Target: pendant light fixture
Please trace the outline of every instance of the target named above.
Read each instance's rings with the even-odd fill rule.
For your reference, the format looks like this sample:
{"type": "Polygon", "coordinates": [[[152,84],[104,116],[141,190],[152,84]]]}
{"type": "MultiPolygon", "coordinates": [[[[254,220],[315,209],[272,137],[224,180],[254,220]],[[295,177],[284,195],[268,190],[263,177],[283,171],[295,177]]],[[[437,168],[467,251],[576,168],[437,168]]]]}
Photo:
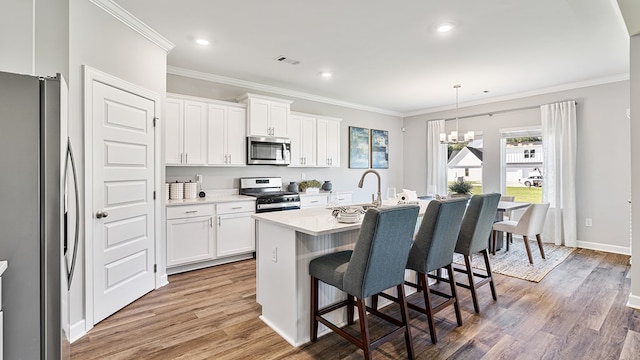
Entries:
{"type": "Polygon", "coordinates": [[[454,143],[452,144],[461,143],[467,143],[474,140],[474,131],[469,131],[463,134],[463,140],[460,140],[458,136],[459,132],[458,107],[458,100],[460,84],[457,84],[452,87],[456,90],[456,117],[455,115],[456,126],[455,131],[451,131],[451,133],[447,135],[446,133],[440,133],[440,144],[447,144],[454,143]]]}

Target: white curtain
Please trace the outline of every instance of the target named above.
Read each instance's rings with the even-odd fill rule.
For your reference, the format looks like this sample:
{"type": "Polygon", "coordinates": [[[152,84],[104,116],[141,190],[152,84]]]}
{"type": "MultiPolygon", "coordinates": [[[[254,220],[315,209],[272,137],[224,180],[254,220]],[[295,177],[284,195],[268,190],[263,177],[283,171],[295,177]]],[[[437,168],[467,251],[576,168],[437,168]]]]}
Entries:
{"type": "Polygon", "coordinates": [[[545,226],[544,236],[553,240],[556,245],[565,245],[571,247],[577,247],[576,204],[575,190],[576,158],[576,108],[575,101],[564,102],[542,105],[541,110],[543,149],[544,156],[543,173],[544,182],[543,187],[543,202],[551,203],[545,226]]]}
{"type": "Polygon", "coordinates": [[[447,145],[440,143],[440,134],[445,132],[445,120],[435,120],[427,122],[427,193],[432,194],[447,195],[447,145]]]}

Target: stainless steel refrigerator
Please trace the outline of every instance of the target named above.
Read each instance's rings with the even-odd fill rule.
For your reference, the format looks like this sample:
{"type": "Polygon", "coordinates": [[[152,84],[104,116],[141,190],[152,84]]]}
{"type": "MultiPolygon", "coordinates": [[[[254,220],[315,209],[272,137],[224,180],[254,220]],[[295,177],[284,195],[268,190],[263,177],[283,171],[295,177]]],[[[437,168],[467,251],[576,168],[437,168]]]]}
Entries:
{"type": "Polygon", "coordinates": [[[73,275],[78,237],[78,218],[77,185],[71,147],[67,134],[67,88],[62,77],[46,78],[0,72],[0,260],[8,260],[8,267],[2,276],[2,294],[4,359],[66,359],[70,357],[69,342],[69,291],[73,275]]]}

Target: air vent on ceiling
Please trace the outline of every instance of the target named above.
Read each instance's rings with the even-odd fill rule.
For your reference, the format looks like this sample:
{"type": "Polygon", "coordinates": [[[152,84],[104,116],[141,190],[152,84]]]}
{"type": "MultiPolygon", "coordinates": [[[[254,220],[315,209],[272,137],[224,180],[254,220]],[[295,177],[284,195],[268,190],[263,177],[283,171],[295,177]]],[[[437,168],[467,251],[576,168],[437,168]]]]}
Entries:
{"type": "Polygon", "coordinates": [[[300,61],[288,58],[284,56],[279,56],[274,59],[275,60],[279,62],[286,63],[292,65],[296,65],[300,64],[300,61]]]}

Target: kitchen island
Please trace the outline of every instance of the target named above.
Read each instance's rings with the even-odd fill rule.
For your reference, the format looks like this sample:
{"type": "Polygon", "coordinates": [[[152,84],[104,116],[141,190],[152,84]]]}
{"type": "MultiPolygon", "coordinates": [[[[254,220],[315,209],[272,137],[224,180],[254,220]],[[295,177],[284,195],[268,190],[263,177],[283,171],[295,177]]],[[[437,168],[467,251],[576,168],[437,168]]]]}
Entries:
{"type": "MultiPolygon", "coordinates": [[[[357,239],[361,223],[346,224],[338,222],[331,214],[331,209],[323,208],[306,209],[254,214],[255,226],[257,264],[256,269],[256,300],[262,307],[261,319],[288,342],[294,346],[299,346],[309,341],[310,306],[309,301],[310,281],[308,273],[308,265],[311,260],[323,254],[352,249],[357,239]]],[[[321,307],[342,299],[346,296],[336,288],[320,283],[319,292],[319,303],[321,307]]],[[[336,311],[326,316],[329,320],[337,324],[344,323],[346,312],[336,311]]],[[[420,217],[424,214],[428,201],[420,201],[420,217]]],[[[329,330],[320,324],[319,331],[320,336],[329,330]]],[[[416,230],[420,223],[419,217],[416,230]]]]}

